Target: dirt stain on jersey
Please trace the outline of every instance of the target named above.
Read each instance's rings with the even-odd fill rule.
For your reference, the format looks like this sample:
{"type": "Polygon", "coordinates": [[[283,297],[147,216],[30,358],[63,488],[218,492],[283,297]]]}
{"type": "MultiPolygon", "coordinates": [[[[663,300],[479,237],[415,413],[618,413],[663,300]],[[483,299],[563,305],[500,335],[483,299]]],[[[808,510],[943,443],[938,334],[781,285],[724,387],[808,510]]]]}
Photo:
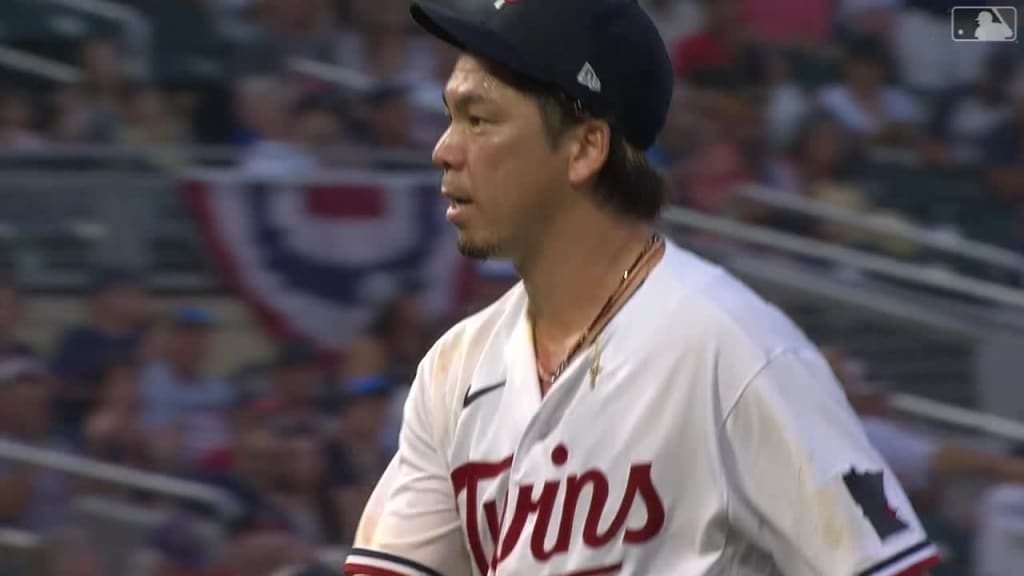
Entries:
{"type": "Polygon", "coordinates": [[[759,415],[759,438],[766,443],[776,442],[783,445],[788,457],[783,459],[795,464],[795,481],[791,488],[797,492],[792,499],[811,504],[805,508],[807,513],[806,526],[798,530],[808,535],[817,535],[825,546],[835,549],[843,549],[851,547],[854,541],[844,517],[840,488],[835,482],[822,483],[816,479],[822,478],[822,471],[815,469],[814,454],[805,454],[805,443],[793,437],[790,429],[773,416],[770,410],[759,415]]]}
{"type": "Polygon", "coordinates": [[[811,509],[818,511],[817,518],[819,523],[823,542],[827,547],[835,549],[845,549],[851,547],[852,539],[848,529],[849,523],[842,516],[845,507],[840,504],[838,487],[832,483],[816,487],[811,492],[813,505],[811,509]]]}

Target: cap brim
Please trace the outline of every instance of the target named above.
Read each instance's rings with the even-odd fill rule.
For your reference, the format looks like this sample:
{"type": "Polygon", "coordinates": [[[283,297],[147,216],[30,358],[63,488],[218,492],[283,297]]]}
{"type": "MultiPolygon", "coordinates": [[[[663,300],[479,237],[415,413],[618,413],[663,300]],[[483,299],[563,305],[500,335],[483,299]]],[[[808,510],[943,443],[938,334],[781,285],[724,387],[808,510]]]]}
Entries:
{"type": "Polygon", "coordinates": [[[539,69],[540,63],[531,63],[510,43],[494,30],[483,24],[455,14],[446,9],[421,2],[413,2],[410,8],[410,13],[414,21],[430,34],[460,50],[507,68],[520,75],[541,82],[548,82],[539,69]]]}

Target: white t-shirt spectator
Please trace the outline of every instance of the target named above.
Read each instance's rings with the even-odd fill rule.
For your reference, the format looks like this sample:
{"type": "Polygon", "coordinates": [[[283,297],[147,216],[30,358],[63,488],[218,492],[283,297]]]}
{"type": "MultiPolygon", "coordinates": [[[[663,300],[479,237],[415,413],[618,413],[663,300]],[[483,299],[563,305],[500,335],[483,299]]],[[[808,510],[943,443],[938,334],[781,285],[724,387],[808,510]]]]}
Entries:
{"type": "Polygon", "coordinates": [[[794,84],[789,83],[771,88],[765,113],[769,137],[772,144],[780,148],[786,146],[790,141],[808,112],[809,108],[808,98],[800,87],[794,84]]]}
{"type": "Polygon", "coordinates": [[[887,124],[894,123],[920,124],[923,119],[923,112],[919,104],[908,92],[896,87],[885,87],[880,89],[880,115],[875,114],[863,105],[845,85],[839,84],[823,88],[818,97],[821,107],[834,117],[848,130],[860,136],[870,137],[879,134],[887,124]]]}
{"type": "Polygon", "coordinates": [[[179,457],[184,463],[192,464],[228,446],[230,442],[230,428],[227,412],[235,401],[235,392],[227,382],[215,379],[203,378],[193,382],[183,381],[167,363],[158,362],[147,366],[141,374],[144,405],[144,422],[148,428],[158,433],[177,432],[180,436],[180,448],[179,457]]]}
{"type": "Polygon", "coordinates": [[[962,163],[973,163],[981,161],[983,153],[982,146],[985,140],[991,132],[1009,118],[1009,107],[1005,105],[990,105],[972,96],[962,101],[954,107],[949,117],[948,132],[947,138],[952,158],[956,161],[962,163]]]}

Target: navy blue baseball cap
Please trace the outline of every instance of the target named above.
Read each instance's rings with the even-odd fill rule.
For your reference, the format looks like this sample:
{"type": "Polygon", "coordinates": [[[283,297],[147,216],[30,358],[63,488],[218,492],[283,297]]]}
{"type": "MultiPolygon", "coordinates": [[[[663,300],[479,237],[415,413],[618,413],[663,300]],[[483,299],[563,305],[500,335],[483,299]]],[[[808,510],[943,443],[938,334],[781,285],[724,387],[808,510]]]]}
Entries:
{"type": "Polygon", "coordinates": [[[664,42],[651,19],[635,0],[472,0],[474,6],[463,14],[422,2],[414,2],[410,9],[412,18],[429,33],[461,50],[506,68],[521,76],[562,91],[590,114],[607,120],[636,148],[645,150],[653,144],[665,123],[674,84],[672,67],[664,42]]]}

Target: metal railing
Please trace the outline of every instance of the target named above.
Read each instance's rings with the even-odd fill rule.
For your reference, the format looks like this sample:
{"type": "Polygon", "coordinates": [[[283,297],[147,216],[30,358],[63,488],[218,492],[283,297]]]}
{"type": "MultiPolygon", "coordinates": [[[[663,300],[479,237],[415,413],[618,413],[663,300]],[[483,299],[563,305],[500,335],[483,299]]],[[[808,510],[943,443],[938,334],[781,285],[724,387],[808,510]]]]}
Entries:
{"type": "Polygon", "coordinates": [[[889,396],[887,406],[894,411],[913,417],[968,431],[1018,443],[1024,443],[1024,423],[992,414],[961,407],[910,394],[895,393],[889,396]]]}
{"type": "Polygon", "coordinates": [[[922,287],[956,294],[963,297],[979,299],[991,303],[1024,309],[1024,290],[1011,288],[990,282],[975,279],[943,268],[910,263],[794,234],[772,230],[743,222],[699,212],[678,206],[669,206],[663,213],[663,221],[670,225],[683,226],[716,233],[732,239],[783,250],[788,253],[818,260],[825,260],[874,273],[892,280],[897,280],[922,287]]]}
{"type": "Polygon", "coordinates": [[[964,322],[964,310],[956,309],[947,302],[941,307],[936,307],[933,302],[916,298],[909,298],[906,293],[891,293],[856,282],[850,282],[848,278],[841,276],[822,275],[819,269],[809,268],[757,255],[738,255],[728,256],[728,266],[738,274],[762,285],[768,283],[806,296],[815,300],[838,303],[913,327],[926,334],[940,333],[962,342],[973,342],[987,333],[986,327],[978,322],[964,322]]]}
{"type": "MultiPolygon", "coordinates": [[[[231,167],[241,162],[246,156],[246,149],[234,146],[198,145],[174,145],[156,146],[92,145],[49,143],[43,148],[36,150],[0,150],[0,163],[4,164],[3,169],[23,173],[32,173],[34,166],[47,162],[94,162],[98,165],[87,169],[91,172],[104,169],[124,172],[130,167],[159,171],[163,170],[143,162],[150,158],[174,157],[184,159],[196,165],[212,165],[231,167]]],[[[317,157],[328,167],[356,167],[381,164],[428,168],[432,167],[430,150],[425,148],[385,148],[362,146],[333,146],[316,149],[317,157]]]]}
{"type": "Polygon", "coordinates": [[[288,62],[288,66],[291,70],[340,87],[357,92],[366,92],[374,88],[374,80],[370,77],[352,69],[307,58],[293,58],[288,62]]]}
{"type": "Polygon", "coordinates": [[[226,492],[204,484],[108,463],[85,457],[37,447],[6,439],[0,439],[0,458],[62,472],[78,477],[130,488],[177,499],[206,505],[226,518],[236,518],[241,511],[239,503],[226,492]]]}
{"type": "Polygon", "coordinates": [[[81,78],[82,74],[78,68],[50,59],[35,55],[31,53],[4,45],[0,45],[0,66],[38,77],[50,81],[69,84],[77,83],[81,78]]]}
{"type": "Polygon", "coordinates": [[[921,246],[998,268],[1003,268],[1019,273],[1024,273],[1024,256],[1010,250],[970,239],[958,233],[947,230],[923,227],[907,221],[894,219],[880,215],[859,212],[803,196],[783,192],[759,185],[746,185],[737,189],[737,195],[771,207],[821,219],[853,228],[885,235],[909,241],[921,246]]]}
{"type": "Polygon", "coordinates": [[[134,65],[136,74],[143,78],[148,78],[151,71],[152,29],[150,22],[139,10],[126,5],[108,0],[44,0],[52,4],[58,5],[66,9],[84,13],[97,17],[113,21],[122,25],[127,33],[126,36],[131,46],[130,54],[134,54],[134,65]]]}

